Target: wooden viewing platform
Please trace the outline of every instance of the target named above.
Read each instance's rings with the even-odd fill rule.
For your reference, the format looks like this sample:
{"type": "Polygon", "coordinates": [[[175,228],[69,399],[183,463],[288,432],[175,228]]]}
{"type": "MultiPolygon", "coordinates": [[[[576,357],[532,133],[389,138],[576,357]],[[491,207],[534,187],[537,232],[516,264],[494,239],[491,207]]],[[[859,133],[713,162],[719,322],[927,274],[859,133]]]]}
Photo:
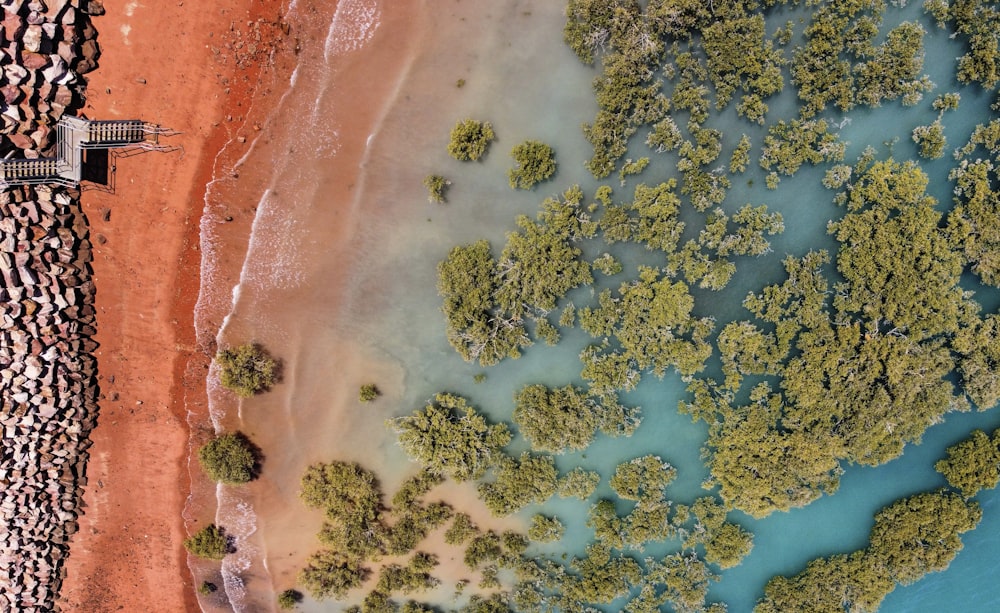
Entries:
{"type": "Polygon", "coordinates": [[[29,184],[55,183],[72,187],[78,186],[83,178],[83,168],[86,163],[88,150],[150,151],[169,151],[177,148],[159,144],[160,135],[173,135],[173,131],[139,120],[93,120],[72,116],[63,116],[56,125],[56,158],[10,158],[0,159],[0,187],[29,184]]]}

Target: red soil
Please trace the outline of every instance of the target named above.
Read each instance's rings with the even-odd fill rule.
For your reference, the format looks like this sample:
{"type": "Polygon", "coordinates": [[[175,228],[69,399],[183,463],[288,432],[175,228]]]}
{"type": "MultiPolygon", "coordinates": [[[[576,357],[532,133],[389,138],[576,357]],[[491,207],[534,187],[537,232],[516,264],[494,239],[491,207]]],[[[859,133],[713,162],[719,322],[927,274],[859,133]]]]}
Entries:
{"type": "Polygon", "coordinates": [[[271,79],[282,72],[271,65],[291,53],[280,25],[280,0],[221,0],[208,4],[189,1],[145,2],[106,0],[107,15],[94,19],[103,53],[100,69],[89,75],[87,116],[100,119],[141,118],[183,133],[161,141],[184,150],[118,159],[115,194],[87,191],[81,199],[92,229],[102,401],[98,425],[94,432],[80,530],[74,537],[60,604],[66,611],[125,611],[170,612],[198,609],[182,540],[187,536],[181,513],[191,484],[188,469],[188,411],[194,412],[194,423],[205,423],[204,378],[213,347],[197,347],[192,316],[199,289],[199,224],[207,181],[211,181],[216,156],[224,144],[255,121],[246,111],[256,91],[255,116],[264,116],[271,79]],[[246,42],[236,52],[231,46],[238,38],[246,42]],[[264,20],[252,29],[245,24],[264,20]],[[262,32],[260,41],[250,34],[262,32]]]}

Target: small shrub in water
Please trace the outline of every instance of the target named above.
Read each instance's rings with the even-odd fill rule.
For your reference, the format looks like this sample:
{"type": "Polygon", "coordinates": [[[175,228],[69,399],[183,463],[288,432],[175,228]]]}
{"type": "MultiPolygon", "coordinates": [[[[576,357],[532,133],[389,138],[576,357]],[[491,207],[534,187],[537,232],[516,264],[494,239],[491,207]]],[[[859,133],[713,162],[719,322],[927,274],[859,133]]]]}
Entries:
{"type": "Polygon", "coordinates": [[[215,560],[221,560],[229,551],[229,540],[223,529],[214,524],[210,524],[197,532],[183,542],[184,547],[191,553],[196,556],[203,558],[215,560]]]}
{"type": "Polygon", "coordinates": [[[448,147],[449,154],[454,158],[460,161],[477,161],[484,155],[491,141],[495,139],[495,133],[490,123],[469,119],[458,122],[450,134],[450,141],[448,147]]]}
{"type": "Polygon", "coordinates": [[[260,457],[260,453],[257,447],[243,434],[239,432],[220,435],[199,449],[198,455],[200,463],[208,476],[218,482],[231,485],[247,483],[257,476],[260,457]]]}
{"type": "Polygon", "coordinates": [[[529,140],[514,147],[511,154],[515,162],[515,167],[508,170],[509,183],[512,189],[531,189],[535,184],[551,177],[555,171],[556,167],[553,149],[548,145],[539,141],[529,140]]]}
{"type": "Polygon", "coordinates": [[[295,607],[295,605],[302,601],[303,595],[295,589],[287,589],[280,593],[277,600],[279,608],[283,610],[289,610],[295,607]]]}
{"type": "Polygon", "coordinates": [[[359,400],[366,403],[374,401],[381,393],[375,384],[366,384],[361,386],[359,393],[359,400]]]}
{"type": "Polygon", "coordinates": [[[277,381],[277,363],[260,345],[253,343],[248,343],[237,347],[220,350],[216,355],[215,360],[221,368],[220,381],[224,387],[234,392],[241,397],[247,398],[270,389],[277,381]]]}
{"type": "Polygon", "coordinates": [[[428,190],[428,200],[432,203],[445,203],[446,199],[445,192],[447,188],[452,183],[441,175],[429,175],[424,178],[423,183],[428,190]]]}

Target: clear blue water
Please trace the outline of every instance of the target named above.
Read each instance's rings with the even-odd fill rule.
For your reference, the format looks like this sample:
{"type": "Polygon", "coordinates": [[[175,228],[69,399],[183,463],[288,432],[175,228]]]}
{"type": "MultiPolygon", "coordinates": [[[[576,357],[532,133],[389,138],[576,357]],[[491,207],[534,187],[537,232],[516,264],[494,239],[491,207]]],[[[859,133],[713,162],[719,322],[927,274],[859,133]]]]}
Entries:
{"type": "MultiPolygon", "coordinates": [[[[487,369],[464,362],[447,344],[435,286],[435,266],[453,246],[486,237],[498,253],[518,214],[534,215],[542,199],[579,183],[591,198],[597,185],[582,164],[592,153],[578,126],[596,112],[590,86],[597,69],[583,66],[562,42],[562,2],[504,0],[477,7],[461,2],[433,14],[432,36],[414,61],[379,132],[372,139],[361,205],[380,213],[364,224],[352,261],[347,311],[329,324],[339,338],[363,345],[402,375],[383,386],[394,405],[368,420],[409,413],[440,390],[461,394],[494,420],[510,422],[514,393],[527,383],[581,384],[579,353],[591,340],[579,329],[565,330],[557,348],[536,344],[519,359],[487,369]],[[540,139],[555,147],[559,169],[555,177],[530,192],[513,192],[507,185],[508,149],[526,138],[540,139]],[[457,119],[468,117],[491,120],[499,136],[484,162],[460,165],[445,154],[448,131],[457,119]],[[453,180],[446,206],[428,205],[420,179],[433,171],[453,180]],[[472,377],[484,371],[488,380],[477,384],[472,377]],[[463,89],[453,86],[459,77],[467,80],[463,89]]],[[[839,492],[803,508],[757,521],[737,511],[729,516],[756,535],[753,553],[712,587],[709,601],[725,601],[733,612],[750,611],[770,576],[797,573],[814,557],[864,548],[875,511],[899,498],[945,485],[932,466],[947,448],[976,428],[990,430],[1000,426],[1000,413],[950,414],[944,423],[928,430],[921,445],[910,445],[902,457],[879,468],[846,467],[839,492]]],[[[775,192],[764,188],[764,174],[754,160],[746,174],[733,176],[733,187],[722,207],[731,212],[746,204],[764,204],[785,216],[785,234],[772,238],[773,254],[758,258],[736,258],[738,272],[724,292],[695,291],[696,313],[716,317],[718,330],[728,321],[750,317],[740,304],[745,294],[782,279],[781,258],[819,248],[837,251],[825,225],[842,214],[820,183],[825,167],[805,167],[794,177],[784,177],[775,192]]],[[[700,486],[708,474],[700,455],[708,429],[676,411],[685,394],[681,378],[672,373],[660,380],[650,375],[622,401],[643,409],[643,424],[631,439],[600,436],[586,451],[556,458],[561,471],[582,466],[605,476],[595,497],[611,494],[606,479],[619,462],[648,453],[658,453],[678,469],[678,478],[667,490],[675,502],[689,503],[707,493],[700,486]]],[[[950,148],[962,146],[975,123],[988,121],[990,96],[954,82],[953,67],[962,46],[927,20],[925,71],[937,85],[915,108],[888,101],[879,109],[857,109],[839,132],[848,143],[846,164],[870,144],[884,156],[890,149],[897,159],[918,159],[910,135],[913,127],[933,122],[932,98],[941,93],[958,90],[962,97],[960,110],[943,116],[950,148]]],[[[994,553],[1000,536],[1000,491],[980,493],[985,518],[947,572],[930,575],[913,586],[897,588],[885,601],[882,611],[1000,610],[1000,594],[990,588],[1000,576],[994,553]]],[[[558,499],[522,511],[525,518],[538,511],[558,515],[568,527],[562,542],[534,549],[540,554],[581,554],[594,533],[584,525],[589,503],[558,499]]],[[[636,182],[655,183],[675,175],[676,153],[659,156],[648,151],[640,134],[633,141],[629,157],[652,156],[653,164],[622,189],[614,175],[609,180],[618,201],[628,199],[636,182]]],[[[706,124],[724,131],[723,163],[743,132],[751,135],[757,156],[764,132],[727,109],[706,124]]],[[[390,486],[411,470],[385,432],[385,439],[363,442],[378,468],[399,473],[382,476],[390,486]]],[[[586,244],[588,256],[610,250],[626,264],[625,272],[609,279],[598,275],[594,290],[617,285],[641,263],[656,263],[656,257],[642,250],[586,244]]],[[[952,159],[920,162],[931,178],[930,193],[947,209],[952,185],[945,179],[952,159]]],[[[787,77],[782,98],[770,100],[769,121],[795,117],[795,92],[787,77]]],[[[922,18],[919,2],[904,8],[888,8],[885,26],[922,18]]],[[[770,18],[768,32],[792,18],[799,33],[804,10],[782,10],[770,18]]],[[[991,312],[1000,301],[996,291],[980,289],[970,276],[968,284],[991,312]]],[[[592,287],[573,291],[567,299],[582,307],[593,298],[592,287]]],[[[322,440],[312,439],[300,453],[313,458],[322,440]]],[[[311,610],[333,610],[336,605],[311,603],[311,610]]],[[[316,398],[337,380],[317,384],[316,398]]],[[[838,124],[844,116],[830,111],[825,116],[838,124]]],[[[526,444],[518,438],[510,449],[520,451],[526,444]]]]}

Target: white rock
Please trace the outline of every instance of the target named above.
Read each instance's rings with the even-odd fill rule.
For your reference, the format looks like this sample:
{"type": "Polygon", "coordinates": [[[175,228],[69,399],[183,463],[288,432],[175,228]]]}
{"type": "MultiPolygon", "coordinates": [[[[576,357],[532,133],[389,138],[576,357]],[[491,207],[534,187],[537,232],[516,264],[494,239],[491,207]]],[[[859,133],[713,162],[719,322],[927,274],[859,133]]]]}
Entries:
{"type": "MultiPolygon", "coordinates": [[[[71,25],[75,24],[76,20],[76,11],[73,6],[69,6],[65,11],[61,19],[61,23],[64,25],[71,25]]],[[[64,6],[65,1],[61,2],[64,6]]]]}
{"type": "Polygon", "coordinates": [[[58,83],[62,84],[61,80],[66,76],[68,69],[64,61],[58,55],[49,56],[53,61],[49,66],[42,70],[43,79],[50,83],[58,83]]]}
{"type": "Polygon", "coordinates": [[[27,51],[38,53],[40,49],[43,36],[43,30],[41,26],[37,25],[28,25],[22,37],[22,44],[27,51]]]}
{"type": "MultiPolygon", "coordinates": [[[[12,84],[16,86],[22,84],[28,79],[29,73],[25,68],[17,64],[7,64],[3,69],[5,78],[12,84]]],[[[15,117],[20,118],[20,113],[15,117]]]]}

